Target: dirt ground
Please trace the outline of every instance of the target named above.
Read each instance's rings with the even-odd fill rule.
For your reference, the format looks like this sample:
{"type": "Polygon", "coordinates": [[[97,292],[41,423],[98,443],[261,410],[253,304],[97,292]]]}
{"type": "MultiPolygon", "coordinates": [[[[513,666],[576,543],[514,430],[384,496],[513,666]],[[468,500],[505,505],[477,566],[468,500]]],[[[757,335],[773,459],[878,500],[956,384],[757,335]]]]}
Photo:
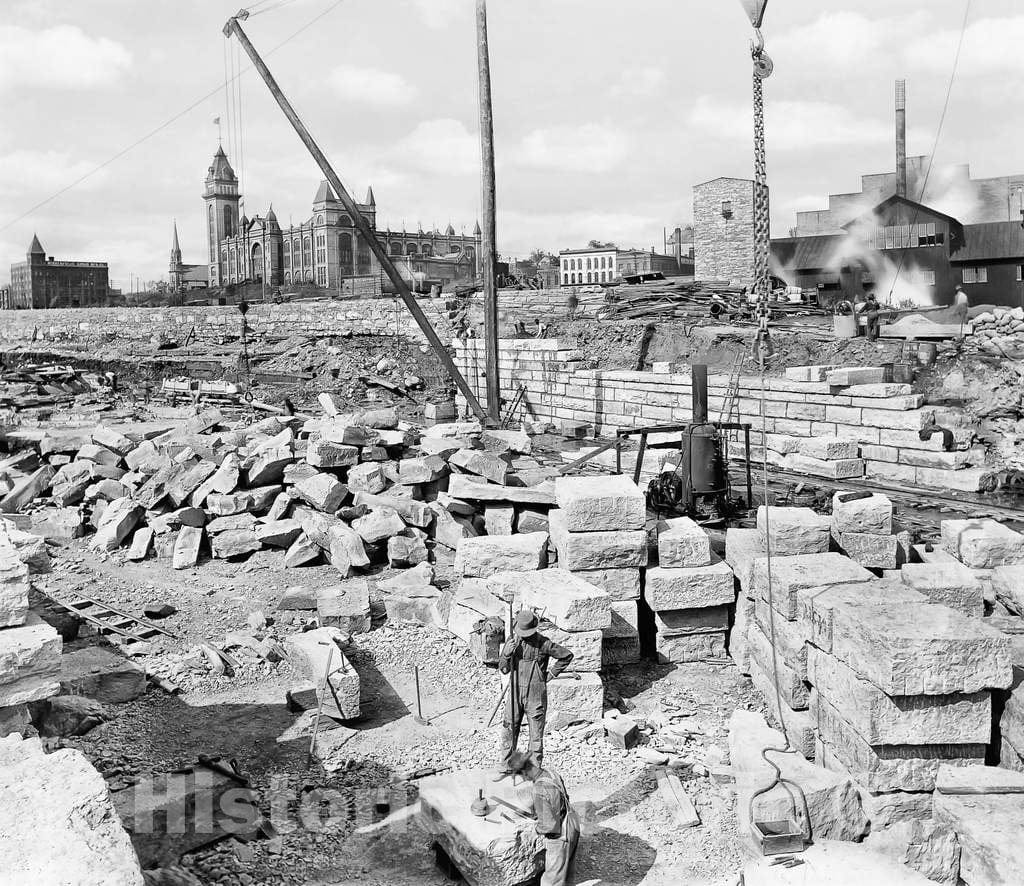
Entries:
{"type": "MultiPolygon", "coordinates": [[[[44,584],[54,593],[75,588],[136,613],[150,602],[169,602],[179,610],[161,623],[177,637],[161,639],[136,662],[177,682],[183,689],[175,696],[153,687],[133,703],[113,707],[117,717],[81,737],[60,740],[85,752],[115,790],[129,788],[137,780],[194,763],[199,753],[235,760],[261,794],[261,807],[279,832],[275,839],[243,843],[230,838],[186,856],[183,867],[202,883],[337,886],[349,883],[440,886],[451,882],[437,867],[426,835],[410,814],[417,788],[401,775],[426,767],[476,768],[493,765],[499,728],[485,726],[501,687],[495,669],[478,664],[461,642],[443,630],[408,622],[392,624],[378,617],[371,633],[355,635],[351,660],[361,675],[363,718],[349,727],[338,724],[320,734],[317,759],[306,768],[311,716],[288,711],[284,693],[297,678],[286,661],[272,664],[234,649],[240,665],[234,676],[213,676],[189,651],[198,641],[223,642],[226,631],[247,632],[250,613],[260,610],[275,621],[265,632],[279,638],[299,629],[306,613],[274,612],[284,588],[333,583],[331,567],[285,570],[276,557],[254,557],[246,565],[212,560],[180,573],[159,562],[132,563],[92,552],[76,541],[60,552],[44,584]],[[419,666],[425,727],[415,722],[414,666],[419,666]],[[319,818],[310,818],[308,801],[318,791],[329,791],[319,818]],[[382,787],[391,803],[390,817],[374,810],[382,787]]],[[[707,770],[725,756],[727,718],[735,707],[761,707],[749,683],[729,665],[662,666],[647,662],[606,673],[606,695],[643,721],[667,712],[685,717],[687,740],[681,777],[700,814],[701,827],[679,830],[648,766],[632,751],[611,748],[597,729],[580,740],[570,730],[548,733],[545,758],[562,773],[585,824],[575,882],[621,886],[734,883],[741,862],[731,790],[709,778],[707,770]]],[[[72,646],[99,641],[85,632],[72,646]]]]}

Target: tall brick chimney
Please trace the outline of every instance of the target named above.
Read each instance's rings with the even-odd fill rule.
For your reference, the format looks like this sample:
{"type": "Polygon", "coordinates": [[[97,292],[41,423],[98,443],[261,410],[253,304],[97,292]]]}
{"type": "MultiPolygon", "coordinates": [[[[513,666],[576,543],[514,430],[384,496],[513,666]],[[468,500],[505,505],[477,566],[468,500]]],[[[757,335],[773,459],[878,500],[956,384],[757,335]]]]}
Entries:
{"type": "Polygon", "coordinates": [[[907,160],[906,137],[906,80],[897,80],[895,84],[896,162],[896,192],[898,196],[907,197],[907,160]]]}

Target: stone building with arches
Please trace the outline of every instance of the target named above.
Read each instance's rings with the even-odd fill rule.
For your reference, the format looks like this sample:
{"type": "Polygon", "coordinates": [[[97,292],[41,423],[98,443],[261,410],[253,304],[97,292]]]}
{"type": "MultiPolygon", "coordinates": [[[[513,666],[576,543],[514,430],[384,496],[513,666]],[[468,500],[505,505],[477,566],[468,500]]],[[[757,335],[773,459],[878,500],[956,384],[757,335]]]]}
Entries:
{"type": "MultiPolygon", "coordinates": [[[[329,290],[342,291],[346,281],[381,278],[381,266],[327,181],[321,181],[313,199],[311,216],[300,224],[282,228],[271,204],[265,216],[247,217],[241,209],[242,200],[238,180],[222,147],[218,147],[205,179],[204,199],[209,286],[214,287],[246,282],[265,282],[276,287],[309,284],[329,290]]],[[[371,186],[358,208],[390,255],[418,261],[434,258],[451,258],[471,272],[479,273],[481,231],[477,222],[472,235],[458,234],[450,223],[445,231],[377,230],[375,197],[371,186]]],[[[170,272],[171,288],[183,288],[181,251],[173,249],[170,272]]]]}

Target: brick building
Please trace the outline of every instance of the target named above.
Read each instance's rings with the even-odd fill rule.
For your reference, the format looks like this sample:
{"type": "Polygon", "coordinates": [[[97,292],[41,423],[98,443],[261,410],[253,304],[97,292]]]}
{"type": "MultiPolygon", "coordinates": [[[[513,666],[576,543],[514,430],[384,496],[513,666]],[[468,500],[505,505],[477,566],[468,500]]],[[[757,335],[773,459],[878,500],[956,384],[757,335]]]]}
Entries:
{"type": "Polygon", "coordinates": [[[100,306],[106,303],[109,295],[109,270],[106,262],[59,261],[46,254],[35,234],[25,261],[12,264],[10,294],[3,306],[9,309],[23,309],[100,306]]]}
{"type": "Polygon", "coordinates": [[[752,281],[754,276],[754,184],[752,180],[722,177],[694,186],[694,227],[693,234],[694,274],[698,280],[752,281]]]}
{"type": "Polygon", "coordinates": [[[682,264],[675,255],[664,255],[637,249],[622,249],[612,246],[559,251],[559,272],[562,286],[572,286],[610,283],[625,276],[661,272],[667,277],[693,273],[692,262],[684,258],[682,264]]]}

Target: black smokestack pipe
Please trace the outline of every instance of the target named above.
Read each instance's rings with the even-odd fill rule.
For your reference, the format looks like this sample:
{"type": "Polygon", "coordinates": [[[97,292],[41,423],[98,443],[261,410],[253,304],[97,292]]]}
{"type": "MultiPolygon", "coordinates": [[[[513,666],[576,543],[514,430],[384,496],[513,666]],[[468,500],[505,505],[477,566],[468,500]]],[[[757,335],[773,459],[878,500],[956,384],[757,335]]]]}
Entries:
{"type": "Polygon", "coordinates": [[[703,364],[694,364],[691,368],[692,406],[692,423],[697,424],[707,423],[708,417],[708,366],[703,364]]]}
{"type": "Polygon", "coordinates": [[[907,198],[907,159],[906,136],[906,80],[897,80],[895,85],[896,133],[896,152],[897,156],[896,177],[896,196],[907,198]]]}

